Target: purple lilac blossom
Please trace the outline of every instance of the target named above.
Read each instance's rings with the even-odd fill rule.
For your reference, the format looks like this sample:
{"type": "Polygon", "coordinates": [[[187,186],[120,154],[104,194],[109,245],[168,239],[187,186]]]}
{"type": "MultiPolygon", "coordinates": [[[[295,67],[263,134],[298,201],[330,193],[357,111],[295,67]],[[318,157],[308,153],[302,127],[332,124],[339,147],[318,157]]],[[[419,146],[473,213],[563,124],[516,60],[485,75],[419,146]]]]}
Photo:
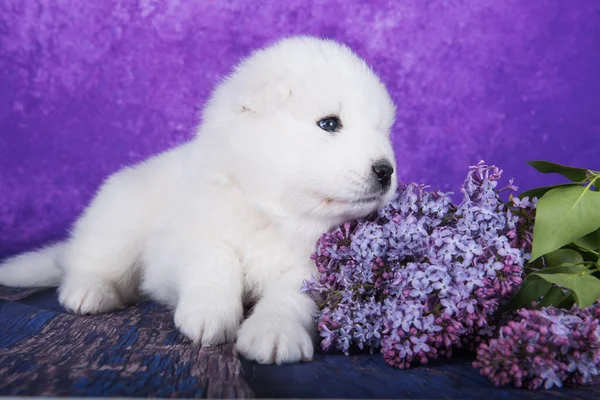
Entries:
{"type": "Polygon", "coordinates": [[[517,387],[527,387],[531,389],[561,387],[563,383],[590,385],[600,383],[600,328],[598,319],[600,315],[600,303],[581,310],[575,305],[569,310],[558,309],[553,307],[543,308],[539,310],[520,309],[515,319],[500,327],[497,337],[479,346],[474,366],[480,369],[480,373],[488,378],[498,386],[512,384],[517,387]]]}
{"type": "MultiPolygon", "coordinates": [[[[453,348],[462,346],[467,339],[475,343],[481,341],[480,335],[491,336],[495,331],[490,327],[499,306],[511,296],[522,282],[523,267],[531,241],[529,221],[520,215],[535,207],[535,202],[513,200],[510,209],[500,199],[497,187],[502,171],[483,162],[471,167],[462,188],[463,200],[459,205],[453,205],[449,193],[427,190],[427,186],[415,184],[400,185],[392,201],[373,215],[363,219],[349,222],[322,236],[312,257],[318,270],[318,276],[304,284],[303,292],[313,295],[321,307],[316,317],[323,350],[335,348],[347,354],[355,347],[380,351],[389,365],[400,368],[408,368],[417,363],[425,363],[440,356],[450,357],[453,348]]],[[[505,189],[516,190],[511,180],[505,189]]]]}

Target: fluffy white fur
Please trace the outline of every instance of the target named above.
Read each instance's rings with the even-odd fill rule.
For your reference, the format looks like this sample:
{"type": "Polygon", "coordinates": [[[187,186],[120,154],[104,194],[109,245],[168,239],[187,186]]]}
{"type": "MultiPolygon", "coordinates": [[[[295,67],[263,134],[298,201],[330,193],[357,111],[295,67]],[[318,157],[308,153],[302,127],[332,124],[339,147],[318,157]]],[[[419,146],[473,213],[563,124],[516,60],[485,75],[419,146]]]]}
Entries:
{"type": "Polygon", "coordinates": [[[384,86],[365,62],[340,43],[311,37],[295,37],[282,40],[249,56],[216,88],[203,113],[203,121],[192,141],[111,175],[101,187],[96,197],[77,221],[68,241],[6,260],[0,270],[0,283],[12,286],[59,286],[59,302],[71,312],[85,314],[108,312],[136,301],[141,292],[173,307],[176,326],[185,336],[206,347],[237,339],[236,349],[245,357],[265,364],[310,360],[313,354],[313,313],[317,305],[299,291],[303,281],[316,272],[310,257],[321,234],[347,220],[367,215],[389,201],[397,186],[394,173],[390,188],[379,190],[372,166],[379,160],[387,160],[395,167],[389,133],[394,117],[394,106],[384,86]],[[330,133],[320,128],[317,122],[328,116],[337,115],[344,126],[338,132],[330,133]],[[255,304],[245,321],[243,303],[255,304]]]}

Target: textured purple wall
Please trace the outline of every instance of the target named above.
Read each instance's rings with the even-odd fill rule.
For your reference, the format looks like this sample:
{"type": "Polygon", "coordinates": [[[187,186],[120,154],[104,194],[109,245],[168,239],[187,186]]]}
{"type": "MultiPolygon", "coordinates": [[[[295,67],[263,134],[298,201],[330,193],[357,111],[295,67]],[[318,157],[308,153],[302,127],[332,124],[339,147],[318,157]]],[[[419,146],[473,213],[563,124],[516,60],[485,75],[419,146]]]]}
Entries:
{"type": "Polygon", "coordinates": [[[0,5],[0,256],[16,252],[50,238],[60,237],[108,173],[189,138],[199,109],[218,79],[228,72],[234,62],[252,49],[289,34],[312,33],[345,41],[374,66],[390,89],[399,111],[394,136],[401,179],[421,181],[446,190],[455,190],[464,177],[467,166],[482,158],[503,168],[523,188],[550,182],[532,173],[524,162],[533,158],[600,168],[600,2],[594,0],[552,1],[491,0],[451,1],[398,0],[364,1],[233,1],[119,0],[85,1],[1,0],[0,5]]]}

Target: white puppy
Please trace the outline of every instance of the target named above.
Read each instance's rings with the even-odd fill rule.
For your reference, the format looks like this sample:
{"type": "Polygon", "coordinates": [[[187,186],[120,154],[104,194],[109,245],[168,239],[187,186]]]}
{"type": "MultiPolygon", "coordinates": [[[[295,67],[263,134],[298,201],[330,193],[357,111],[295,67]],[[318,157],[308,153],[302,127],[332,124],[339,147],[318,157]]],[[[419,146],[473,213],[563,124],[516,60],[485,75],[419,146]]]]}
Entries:
{"type": "Polygon", "coordinates": [[[85,314],[108,312],[136,301],[140,292],[174,308],[175,324],[185,336],[206,347],[237,339],[236,349],[245,357],[263,363],[295,362],[312,359],[315,303],[300,291],[303,281],[316,272],[310,258],[320,234],[346,221],[367,215],[390,200],[396,188],[394,153],[388,135],[396,113],[388,92],[370,68],[347,47],[333,41],[309,37],[286,38],[242,61],[231,75],[216,88],[203,113],[203,121],[192,141],[111,175],[75,225],[68,241],[8,259],[0,269],[0,284],[15,286],[59,286],[59,302],[71,312],[85,314]],[[254,303],[250,316],[244,320],[243,303],[254,303]]]}

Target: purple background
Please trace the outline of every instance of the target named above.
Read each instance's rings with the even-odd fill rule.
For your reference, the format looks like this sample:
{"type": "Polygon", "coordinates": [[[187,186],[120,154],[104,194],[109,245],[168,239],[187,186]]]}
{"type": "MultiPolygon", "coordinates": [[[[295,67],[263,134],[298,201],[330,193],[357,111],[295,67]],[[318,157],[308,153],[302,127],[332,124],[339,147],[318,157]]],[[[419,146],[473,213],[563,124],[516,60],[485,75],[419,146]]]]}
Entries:
{"type": "Polygon", "coordinates": [[[421,181],[437,188],[455,191],[463,180],[467,167],[482,159],[499,166],[524,189],[556,181],[537,174],[523,163],[538,158],[600,170],[600,2],[594,0],[550,1],[537,0],[469,1],[305,1],[191,1],[119,0],[83,1],[1,0],[0,5],[0,257],[63,235],[107,174],[191,137],[199,110],[217,81],[226,74],[237,60],[253,49],[288,34],[309,33],[340,39],[368,60],[386,83],[399,109],[393,134],[401,180],[421,181]]]}

